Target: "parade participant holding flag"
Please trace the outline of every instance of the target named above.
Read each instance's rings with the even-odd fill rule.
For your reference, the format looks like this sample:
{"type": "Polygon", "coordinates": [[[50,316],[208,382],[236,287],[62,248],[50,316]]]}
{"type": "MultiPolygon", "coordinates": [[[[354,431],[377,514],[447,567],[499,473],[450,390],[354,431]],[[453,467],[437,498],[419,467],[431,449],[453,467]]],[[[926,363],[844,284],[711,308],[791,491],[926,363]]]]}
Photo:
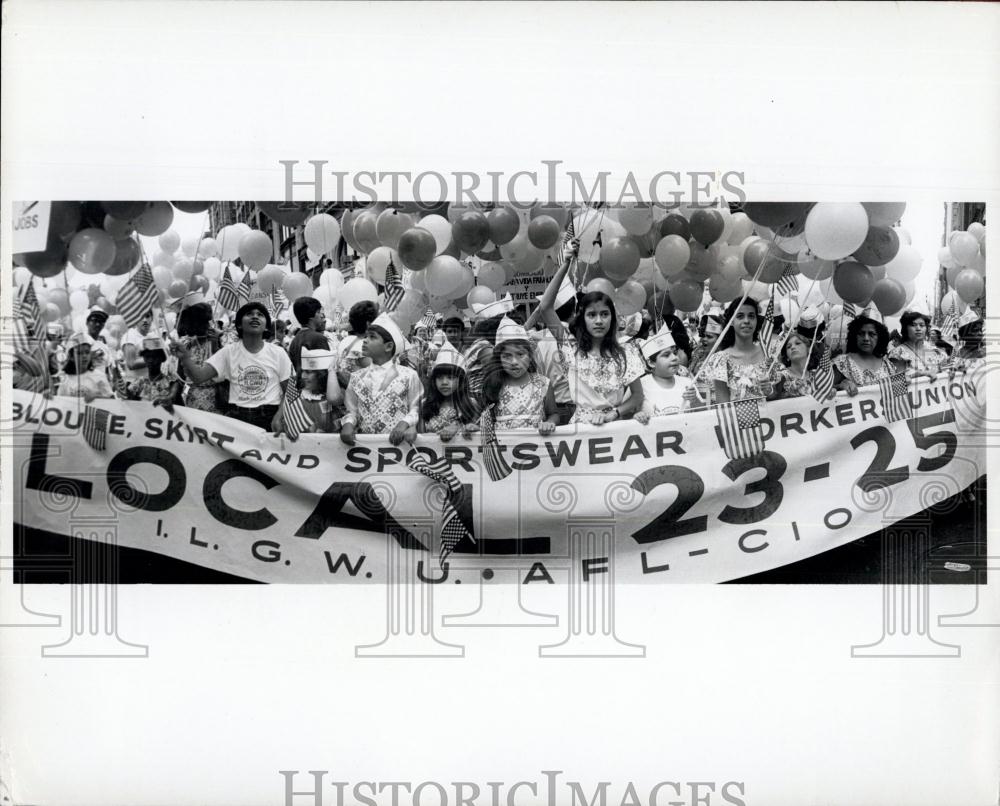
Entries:
{"type": "Polygon", "coordinates": [[[179,401],[182,384],[181,380],[172,372],[164,372],[163,367],[167,360],[167,355],[162,339],[155,336],[148,336],[143,342],[141,354],[145,364],[147,375],[133,385],[132,390],[137,399],[151,402],[155,405],[161,405],[169,411],[174,403],[179,401]]]}
{"type": "Polygon", "coordinates": [[[122,366],[121,375],[127,387],[132,386],[146,376],[146,365],[141,355],[143,341],[149,335],[153,319],[153,311],[151,307],[141,313],[136,326],[130,328],[122,338],[120,345],[122,360],[122,366]]]}
{"type": "Polygon", "coordinates": [[[443,442],[450,441],[459,431],[471,432],[478,419],[480,406],[469,392],[464,360],[460,353],[448,344],[438,352],[430,372],[421,406],[420,433],[436,433],[443,442]]]}
{"type": "Polygon", "coordinates": [[[58,396],[81,397],[88,403],[97,398],[110,398],[114,396],[106,372],[93,366],[93,354],[87,333],[79,332],[73,334],[66,342],[67,356],[63,369],[63,377],[57,392],[58,396]]]}
{"type": "Polygon", "coordinates": [[[911,310],[903,313],[899,320],[902,333],[902,342],[890,351],[888,357],[901,370],[905,370],[912,376],[923,376],[933,379],[949,358],[942,350],[927,341],[927,337],[930,325],[930,318],[921,311],[911,310]]]}
{"type": "Polygon", "coordinates": [[[107,312],[95,305],[90,308],[85,321],[86,331],[84,335],[91,348],[91,358],[94,369],[105,371],[109,369],[110,362],[109,355],[109,349],[105,340],[101,333],[109,317],[107,312]]]}
{"type": "Polygon", "coordinates": [[[657,334],[643,343],[641,349],[643,356],[652,368],[651,373],[640,378],[643,394],[642,409],[635,414],[635,419],[646,425],[651,418],[676,414],[686,408],[691,409],[700,407],[696,390],[690,377],[676,375],[681,366],[675,340],[668,326],[664,325],[657,334]]]}
{"type": "Polygon", "coordinates": [[[343,393],[337,381],[336,373],[331,371],[336,357],[332,350],[303,347],[300,352],[301,378],[301,391],[300,395],[305,413],[312,422],[312,431],[318,433],[332,433],[339,431],[340,423],[335,409],[343,403],[343,393]]]}
{"type": "Polygon", "coordinates": [[[779,370],[778,391],[780,397],[787,398],[806,396],[811,394],[811,376],[819,366],[819,350],[826,349],[825,343],[820,343],[817,349],[813,349],[812,341],[796,330],[789,334],[781,346],[780,357],[784,368],[779,370]]]}
{"type": "Polygon", "coordinates": [[[210,381],[217,377],[230,383],[229,406],[228,416],[258,427],[278,433],[282,426],[279,408],[285,387],[291,377],[292,367],[287,354],[282,348],[264,339],[271,327],[270,315],[262,302],[252,301],[244,304],[237,312],[235,318],[236,331],[240,341],[227,345],[211,356],[200,366],[196,363],[189,348],[182,343],[174,342],[171,347],[179,357],[187,377],[198,383],[210,381]]]}
{"type": "Polygon", "coordinates": [[[762,398],[773,399],[776,395],[775,384],[778,379],[778,373],[766,352],[758,342],[760,328],[763,320],[758,316],[756,303],[751,298],[735,299],[726,309],[725,318],[728,326],[718,343],[719,349],[702,370],[714,379],[715,401],[723,403],[749,398],[762,398]]]}
{"type": "Polygon", "coordinates": [[[405,350],[405,339],[397,323],[387,314],[380,314],[369,326],[362,345],[362,353],[372,363],[352,374],[345,395],[346,414],[342,419],[341,440],[348,445],[356,444],[355,434],[388,434],[391,445],[398,445],[405,439],[412,442],[416,435],[416,428],[419,418],[419,407],[423,391],[416,371],[400,364],[397,359],[405,350]]]}
{"type": "MultiPolygon", "coordinates": [[[[219,333],[213,326],[213,311],[209,304],[199,299],[200,295],[189,294],[184,297],[186,305],[178,316],[176,326],[177,334],[188,349],[192,359],[197,366],[203,366],[210,356],[220,349],[219,333]]],[[[202,383],[188,382],[184,395],[184,405],[198,410],[221,414],[226,406],[221,406],[216,381],[210,380],[202,383]]],[[[178,373],[182,380],[187,380],[182,366],[178,366],[178,373]]]]}
{"type": "Polygon", "coordinates": [[[836,388],[846,391],[852,397],[857,395],[860,387],[875,384],[881,379],[890,377],[895,371],[892,363],[887,357],[890,340],[889,332],[885,325],[869,316],[866,310],[852,320],[847,328],[845,353],[833,359],[836,388]]]}

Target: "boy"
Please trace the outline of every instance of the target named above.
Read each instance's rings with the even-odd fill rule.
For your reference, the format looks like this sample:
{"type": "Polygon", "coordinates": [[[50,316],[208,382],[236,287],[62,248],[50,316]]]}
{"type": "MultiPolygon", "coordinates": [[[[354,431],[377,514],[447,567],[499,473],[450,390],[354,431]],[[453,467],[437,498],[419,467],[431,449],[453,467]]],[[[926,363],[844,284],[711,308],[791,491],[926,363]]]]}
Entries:
{"type": "Polygon", "coordinates": [[[358,370],[351,375],[345,396],[346,414],[342,419],[341,439],[345,444],[354,445],[356,433],[368,434],[389,433],[390,444],[397,445],[405,438],[413,442],[419,416],[422,388],[417,374],[413,369],[401,365],[394,359],[403,353],[405,342],[402,332],[393,319],[386,314],[381,314],[368,326],[362,347],[362,354],[371,361],[371,365],[358,370]]]}

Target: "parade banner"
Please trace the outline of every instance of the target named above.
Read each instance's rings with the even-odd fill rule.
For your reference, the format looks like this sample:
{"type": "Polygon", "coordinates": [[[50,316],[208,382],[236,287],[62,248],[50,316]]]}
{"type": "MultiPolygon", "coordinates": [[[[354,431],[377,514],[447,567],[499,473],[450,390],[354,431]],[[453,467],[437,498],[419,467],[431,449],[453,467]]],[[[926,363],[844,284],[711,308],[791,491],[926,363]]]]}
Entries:
{"type": "Polygon", "coordinates": [[[420,435],[415,445],[390,446],[383,436],[362,436],[350,447],[334,435],[304,434],[295,443],[224,417],[177,406],[172,414],[146,403],[98,399],[89,410],[80,400],[14,392],[10,429],[16,482],[13,486],[15,521],[25,526],[88,539],[88,524],[114,520],[119,545],[155,552],[250,579],[278,583],[384,583],[389,563],[403,551],[415,578],[427,583],[474,581],[488,568],[516,569],[522,584],[552,584],[571,576],[584,582],[598,574],[613,574],[616,582],[723,582],[778,567],[845,545],[958,493],[985,472],[982,432],[985,404],[983,378],[962,374],[915,382],[891,410],[904,418],[887,420],[879,386],[821,404],[808,397],[780,400],[760,405],[761,452],[731,460],[723,450],[725,425],[712,410],[600,426],[566,426],[545,437],[531,431],[499,432],[502,454],[512,473],[494,482],[486,472],[480,441],[420,435]],[[467,533],[445,560],[438,556],[445,485],[407,466],[418,455],[432,462],[445,457],[460,485],[456,508],[467,533]]]}

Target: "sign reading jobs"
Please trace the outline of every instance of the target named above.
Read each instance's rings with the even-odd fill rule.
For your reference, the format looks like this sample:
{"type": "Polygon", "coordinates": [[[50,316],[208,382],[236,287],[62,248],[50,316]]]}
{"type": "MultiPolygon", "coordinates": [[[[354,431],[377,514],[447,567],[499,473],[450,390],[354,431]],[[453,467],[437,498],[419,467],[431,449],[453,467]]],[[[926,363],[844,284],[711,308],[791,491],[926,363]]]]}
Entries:
{"type": "Polygon", "coordinates": [[[110,412],[105,452],[94,451],[79,433],[83,405],[73,398],[46,400],[25,392],[14,392],[15,467],[21,475],[15,493],[15,520],[21,524],[64,534],[72,534],[74,518],[116,518],[120,542],[253,579],[275,582],[385,581],[390,548],[418,552],[417,575],[428,583],[471,581],[498,559],[523,567],[523,584],[549,584],[572,564],[582,564],[585,580],[612,567],[620,581],[716,582],[743,577],[820,553],[880,529],[968,486],[985,471],[982,443],[983,379],[964,375],[921,381],[910,389],[913,417],[892,423],[885,420],[877,388],[821,405],[807,398],[776,401],[761,407],[765,450],[755,458],[728,460],[720,446],[714,413],[700,412],[655,419],[646,427],[630,420],[601,427],[563,427],[547,438],[530,431],[500,433],[511,475],[496,483],[484,471],[478,441],[443,444],[434,436],[421,436],[415,446],[390,447],[381,437],[362,437],[349,448],[335,435],[304,435],[295,444],[230,419],[180,407],[171,415],[146,403],[97,401],[110,412]],[[434,483],[405,465],[417,454],[448,459],[463,488],[456,509],[476,542],[464,539],[442,567],[437,561],[441,497],[434,483]],[[603,548],[582,551],[571,536],[590,530],[613,535],[603,548]]]}

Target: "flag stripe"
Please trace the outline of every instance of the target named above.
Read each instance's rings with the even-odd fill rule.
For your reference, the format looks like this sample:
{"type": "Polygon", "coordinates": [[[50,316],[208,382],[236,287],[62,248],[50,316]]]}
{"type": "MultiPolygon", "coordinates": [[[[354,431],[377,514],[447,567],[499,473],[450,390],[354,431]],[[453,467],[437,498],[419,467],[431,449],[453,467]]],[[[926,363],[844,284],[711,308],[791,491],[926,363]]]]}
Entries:
{"type": "Polygon", "coordinates": [[[151,310],[157,299],[157,290],[149,267],[144,262],[137,271],[123,286],[117,295],[116,302],[118,313],[122,315],[129,327],[137,327],[145,315],[151,310]]]}

